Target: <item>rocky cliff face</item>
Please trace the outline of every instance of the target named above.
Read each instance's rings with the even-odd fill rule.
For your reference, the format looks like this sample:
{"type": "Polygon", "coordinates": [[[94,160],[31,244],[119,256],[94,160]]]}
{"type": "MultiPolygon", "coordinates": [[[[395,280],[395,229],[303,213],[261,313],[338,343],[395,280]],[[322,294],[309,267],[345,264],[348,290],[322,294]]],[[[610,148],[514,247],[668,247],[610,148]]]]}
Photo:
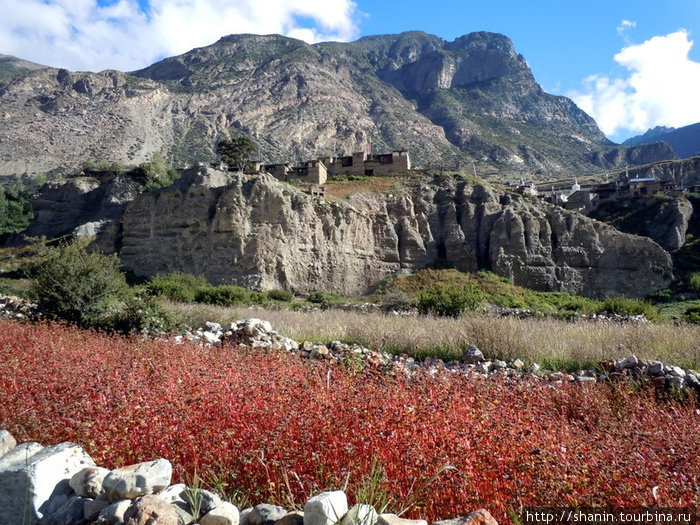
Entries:
{"type": "Polygon", "coordinates": [[[0,175],[77,170],[86,159],[141,163],[158,150],[178,165],[214,160],[213,144],[231,133],[244,133],[254,137],[266,162],[305,159],[329,153],[347,154],[366,148],[371,137],[375,150],[409,149],[417,164],[454,166],[475,160],[484,173],[495,168],[530,172],[537,170],[554,174],[572,169],[593,169],[596,151],[602,156],[612,148],[592,119],[567,99],[545,94],[508,38],[494,33],[474,33],[449,42],[421,32],[364,38],[354,43],[322,43],[313,46],[281,36],[231,35],[214,44],[163,61],[130,75],[113,71],[91,74],[46,68],[31,72],[0,77],[0,116],[5,124],[0,129],[0,175]]]}
{"type": "Polygon", "coordinates": [[[541,290],[567,291],[597,297],[617,295],[639,296],[669,284],[672,274],[671,257],[653,241],[618,232],[611,227],[559,208],[495,193],[487,187],[451,182],[419,186],[396,195],[356,195],[347,202],[313,198],[266,175],[251,179],[239,175],[205,170],[161,191],[141,194],[128,206],[123,216],[120,254],[125,267],[144,275],[175,271],[203,274],[214,283],[230,283],[261,289],[286,288],[298,291],[331,290],[346,294],[360,294],[389,274],[405,269],[418,269],[440,261],[469,272],[484,268],[513,279],[515,283],[541,290]]]}

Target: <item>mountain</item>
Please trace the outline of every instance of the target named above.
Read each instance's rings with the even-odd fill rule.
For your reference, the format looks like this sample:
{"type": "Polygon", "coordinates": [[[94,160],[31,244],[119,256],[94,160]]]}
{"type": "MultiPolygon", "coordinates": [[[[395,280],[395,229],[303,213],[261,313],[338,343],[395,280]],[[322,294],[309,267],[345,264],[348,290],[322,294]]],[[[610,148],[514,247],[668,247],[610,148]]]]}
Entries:
{"type": "Polygon", "coordinates": [[[652,144],[658,142],[665,142],[671,146],[680,158],[689,158],[695,156],[700,156],[700,123],[689,125],[681,128],[663,127],[656,127],[649,130],[642,135],[633,137],[623,142],[623,145],[632,146],[652,144]]]}
{"type": "Polygon", "coordinates": [[[13,74],[39,70],[48,67],[43,65],[35,63],[12,56],[0,54],[0,77],[13,74]]]}
{"type": "MultiPolygon", "coordinates": [[[[295,161],[334,153],[345,154],[365,149],[371,140],[374,150],[410,149],[415,165],[456,167],[476,164],[483,175],[505,170],[512,174],[537,172],[553,176],[573,171],[589,172],[637,161],[628,157],[629,149],[609,142],[591,118],[568,99],[546,94],[536,82],[524,58],[516,52],[509,38],[495,33],[473,33],[449,42],[425,33],[412,33],[367,37],[351,43],[324,43],[313,45],[281,36],[231,35],[212,45],[161,61],[131,74],[114,71],[78,73],[48,68],[0,79],[0,114],[13,125],[0,128],[0,175],[77,170],[86,159],[140,163],[159,150],[177,166],[215,160],[213,146],[218,139],[243,132],[254,138],[265,162],[295,161]]],[[[672,151],[643,146],[637,156],[645,163],[674,157],[672,151]]]]}

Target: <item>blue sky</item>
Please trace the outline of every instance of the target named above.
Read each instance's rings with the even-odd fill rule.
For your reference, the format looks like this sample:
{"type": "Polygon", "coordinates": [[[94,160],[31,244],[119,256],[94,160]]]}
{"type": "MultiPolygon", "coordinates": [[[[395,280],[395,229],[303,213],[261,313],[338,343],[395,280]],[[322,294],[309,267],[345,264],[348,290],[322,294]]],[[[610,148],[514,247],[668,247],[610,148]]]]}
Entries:
{"type": "Polygon", "coordinates": [[[495,31],[511,37],[517,51],[525,56],[538,82],[550,93],[569,96],[596,118],[602,130],[617,141],[656,125],[680,126],[700,121],[700,41],[700,0],[639,0],[634,2],[618,0],[575,2],[563,0],[462,0],[458,1],[388,0],[3,0],[3,15],[0,19],[0,53],[9,54],[53,66],[76,70],[139,69],[161,58],[213,43],[223,35],[242,32],[279,33],[312,42],[327,40],[353,40],[365,35],[421,30],[451,40],[473,31],[495,31]]]}

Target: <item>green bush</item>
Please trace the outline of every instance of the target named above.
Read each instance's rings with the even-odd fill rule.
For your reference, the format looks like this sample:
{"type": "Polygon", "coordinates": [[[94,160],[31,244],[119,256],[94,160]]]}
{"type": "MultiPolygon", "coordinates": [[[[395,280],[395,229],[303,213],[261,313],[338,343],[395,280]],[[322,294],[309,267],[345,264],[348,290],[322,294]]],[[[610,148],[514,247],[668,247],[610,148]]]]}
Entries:
{"type": "Polygon", "coordinates": [[[651,301],[657,303],[666,303],[671,301],[673,297],[673,290],[669,288],[664,288],[660,290],[649,295],[648,298],[651,301]]]}
{"type": "Polygon", "coordinates": [[[700,305],[695,305],[697,306],[688,307],[683,315],[684,320],[690,323],[696,324],[700,324],[700,305]]]}
{"type": "Polygon", "coordinates": [[[658,311],[649,303],[645,301],[636,299],[631,299],[624,296],[617,297],[608,297],[602,302],[598,309],[598,313],[606,312],[621,315],[631,316],[638,315],[643,315],[650,320],[658,318],[658,311]]]}
{"type": "Polygon", "coordinates": [[[420,313],[425,314],[431,314],[442,316],[458,317],[467,310],[477,310],[483,300],[483,293],[476,284],[472,283],[467,284],[453,285],[438,284],[426,287],[418,291],[416,298],[416,305],[420,313]]]}
{"type": "Polygon", "coordinates": [[[146,290],[148,294],[167,298],[173,301],[188,303],[195,302],[195,298],[199,289],[210,286],[203,276],[175,272],[168,274],[154,276],[146,285],[146,290]]]}
{"type": "Polygon", "coordinates": [[[120,270],[119,261],[116,255],[107,256],[86,250],[86,241],[75,241],[54,247],[47,247],[42,249],[40,261],[36,267],[31,289],[41,311],[47,316],[66,320],[85,327],[104,325],[119,309],[128,289],[124,274],[120,270]]]}
{"type": "Polygon", "coordinates": [[[128,298],[122,308],[116,313],[111,321],[111,327],[115,330],[125,334],[136,333],[166,333],[172,331],[177,325],[177,319],[171,312],[164,308],[157,298],[148,295],[138,294],[128,298]]]}
{"type": "Polygon", "coordinates": [[[348,301],[341,296],[337,294],[330,292],[319,291],[315,291],[310,293],[307,297],[307,301],[312,303],[317,304],[323,308],[344,304],[348,301]]]}
{"type": "Polygon", "coordinates": [[[155,152],[150,161],[140,164],[136,170],[144,179],[145,189],[149,191],[169,186],[173,184],[179,177],[179,173],[171,167],[159,152],[155,152]]]}
{"type": "Polygon", "coordinates": [[[690,289],[695,292],[700,292],[700,272],[695,272],[690,275],[688,280],[689,286],[690,289]]]}
{"type": "Polygon", "coordinates": [[[231,306],[243,304],[265,304],[267,301],[266,295],[256,292],[250,291],[242,287],[233,285],[210,286],[198,288],[195,298],[196,302],[216,305],[221,306],[231,306]]]}
{"type": "Polygon", "coordinates": [[[266,293],[267,299],[272,300],[286,302],[290,302],[294,299],[294,295],[291,291],[287,290],[279,289],[271,290],[266,293]]]}
{"type": "Polygon", "coordinates": [[[384,308],[388,310],[406,310],[412,307],[412,298],[404,291],[399,289],[395,289],[390,291],[383,296],[381,301],[384,308]]]}

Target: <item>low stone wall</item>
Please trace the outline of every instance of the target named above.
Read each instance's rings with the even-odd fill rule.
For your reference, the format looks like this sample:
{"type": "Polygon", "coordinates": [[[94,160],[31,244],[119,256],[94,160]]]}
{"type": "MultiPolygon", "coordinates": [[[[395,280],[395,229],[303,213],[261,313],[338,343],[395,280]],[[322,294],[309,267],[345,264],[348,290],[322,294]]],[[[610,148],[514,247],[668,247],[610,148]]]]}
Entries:
{"type": "MultiPolygon", "coordinates": [[[[163,458],[111,470],[97,466],[90,456],[79,446],[68,442],[45,447],[37,443],[18,444],[6,430],[0,430],[0,523],[7,525],[188,525],[196,523],[200,525],[428,525],[426,521],[403,519],[394,514],[379,513],[371,505],[359,503],[350,508],[345,493],[341,491],[322,492],[309,499],[300,511],[264,503],[241,510],[209,490],[178,484],[172,485],[172,464],[163,458]]],[[[488,511],[482,509],[462,518],[437,522],[432,525],[498,525],[488,511]]]]}
{"type": "MultiPolygon", "coordinates": [[[[535,362],[528,367],[519,359],[507,361],[487,359],[479,349],[474,346],[467,348],[460,360],[445,362],[440,359],[430,357],[421,362],[405,355],[398,356],[372,350],[356,344],[350,345],[337,341],[331,341],[325,344],[313,343],[308,341],[298,342],[277,333],[268,321],[253,318],[233,322],[224,328],[219,323],[208,322],[198,330],[174,337],[177,344],[191,343],[211,346],[230,345],[282,350],[311,359],[324,359],[339,362],[353,361],[359,365],[377,367],[390,374],[445,373],[461,373],[483,378],[499,376],[515,380],[522,379],[545,381],[560,384],[566,382],[591,383],[621,380],[648,381],[660,389],[694,389],[700,396],[700,372],[656,361],[640,359],[633,355],[598,363],[597,367],[569,374],[557,371],[542,371],[535,362]]],[[[600,316],[603,322],[648,322],[644,317],[600,316]]]]}

